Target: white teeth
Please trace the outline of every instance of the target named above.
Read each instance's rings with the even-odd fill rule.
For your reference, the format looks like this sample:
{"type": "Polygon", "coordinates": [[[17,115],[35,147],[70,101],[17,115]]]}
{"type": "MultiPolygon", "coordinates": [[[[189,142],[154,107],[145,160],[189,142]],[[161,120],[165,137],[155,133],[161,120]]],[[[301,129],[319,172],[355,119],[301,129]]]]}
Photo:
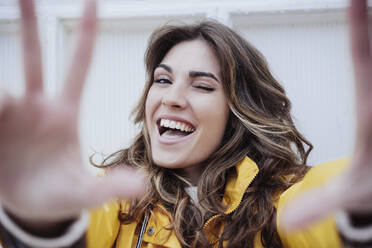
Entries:
{"type": "Polygon", "coordinates": [[[186,129],[186,125],[183,123],[182,122],[180,129],[181,131],[185,131],[186,129]]]}
{"type": "Polygon", "coordinates": [[[176,121],[165,119],[161,119],[160,122],[160,126],[169,128],[176,129],[183,131],[190,132],[194,131],[194,129],[186,124],[186,123],[176,121]]]}
{"type": "Polygon", "coordinates": [[[174,121],[170,121],[170,128],[174,129],[176,126],[176,122],[174,121]]]}

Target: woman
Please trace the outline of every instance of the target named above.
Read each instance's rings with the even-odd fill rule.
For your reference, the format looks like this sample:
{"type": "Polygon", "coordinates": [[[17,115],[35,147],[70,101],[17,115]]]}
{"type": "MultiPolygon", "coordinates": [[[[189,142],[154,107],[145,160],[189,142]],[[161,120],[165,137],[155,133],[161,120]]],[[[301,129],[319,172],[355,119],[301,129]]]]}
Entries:
{"type": "Polygon", "coordinates": [[[302,178],[308,169],[304,164],[308,153],[304,148],[304,144],[311,146],[296,130],[289,113],[290,104],[282,88],[271,75],[261,54],[234,32],[221,24],[210,22],[181,27],[165,26],[153,32],[145,58],[148,80],[137,108],[136,121],[144,127],[131,148],[115,154],[113,163],[111,157],[109,165],[118,165],[125,164],[148,171],[151,189],[138,203],[134,203],[122,220],[129,223],[161,205],[170,213],[175,234],[183,246],[207,246],[210,241],[205,235],[203,226],[212,216],[221,215],[219,219],[227,224],[219,239],[218,243],[228,240],[231,247],[246,246],[253,242],[257,232],[263,228],[262,236],[270,247],[278,238],[276,232],[276,215],[274,195],[282,192],[295,182],[302,178]],[[239,192],[235,195],[225,195],[226,185],[242,174],[246,177],[237,188],[231,189],[239,192]],[[189,184],[197,186],[199,196],[192,200],[185,189],[189,184]],[[228,198],[238,197],[225,206],[221,202],[222,197],[228,202],[228,198]],[[290,144],[295,145],[300,155],[289,149],[290,144]],[[225,214],[228,207],[230,214],[225,214]],[[236,165],[244,161],[240,167],[236,165]]]}
{"type": "MultiPolygon", "coordinates": [[[[309,172],[305,162],[312,145],[295,129],[289,112],[290,104],[281,87],[271,75],[261,54],[228,28],[216,23],[207,22],[192,26],[178,27],[164,27],[156,31],[151,38],[146,56],[148,81],[137,109],[136,121],[144,126],[131,147],[112,155],[104,165],[111,168],[103,179],[87,176],[81,165],[76,126],[79,97],[90,59],[95,26],[95,2],[88,3],[76,54],[61,98],[51,103],[42,97],[41,66],[32,1],[21,1],[23,20],[24,45],[27,88],[25,97],[19,100],[3,95],[0,107],[1,150],[5,157],[1,167],[0,196],[8,215],[20,226],[36,235],[54,236],[63,232],[82,209],[94,206],[112,197],[128,200],[111,203],[92,213],[92,220],[87,233],[88,247],[133,247],[141,244],[145,247],[204,247],[212,245],[218,247],[296,247],[300,246],[334,247],[342,245],[332,219],[327,218],[304,232],[289,235],[277,221],[281,221],[283,206],[298,193],[317,184],[323,183],[343,169],[343,165],[318,167],[309,172]],[[145,194],[142,182],[127,167],[139,169],[147,174],[150,186],[145,194]],[[138,200],[129,200],[142,193],[138,200]],[[193,191],[197,185],[197,196],[193,191]]],[[[352,213],[368,213],[372,207],[366,200],[372,194],[369,179],[369,122],[372,118],[368,106],[370,63],[368,40],[366,36],[367,24],[365,1],[352,1],[353,44],[358,98],[358,122],[356,150],[349,170],[331,184],[324,185],[322,193],[310,193],[305,200],[296,204],[303,208],[307,201],[319,198],[324,208],[315,209],[295,220],[304,223],[309,216],[320,217],[332,209],[343,209],[352,213]],[[345,182],[351,183],[354,193],[345,195],[345,182]]],[[[296,214],[295,210],[284,219],[294,226],[299,224],[292,221],[296,214]]]]}

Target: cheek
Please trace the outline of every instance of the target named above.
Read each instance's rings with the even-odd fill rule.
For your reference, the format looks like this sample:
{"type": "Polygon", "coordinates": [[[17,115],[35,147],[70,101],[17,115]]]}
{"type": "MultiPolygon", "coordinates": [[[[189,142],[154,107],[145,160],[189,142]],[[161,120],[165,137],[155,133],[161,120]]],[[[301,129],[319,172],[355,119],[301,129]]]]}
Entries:
{"type": "Polygon", "coordinates": [[[204,105],[198,105],[204,107],[199,109],[199,116],[202,120],[201,122],[206,124],[205,131],[207,135],[206,139],[216,140],[214,141],[219,142],[222,138],[225,132],[226,123],[227,123],[230,110],[229,109],[226,101],[224,97],[216,99],[211,99],[208,101],[204,101],[204,103],[208,102],[210,104],[204,105]]]}
{"type": "Polygon", "coordinates": [[[148,93],[147,96],[145,104],[145,117],[147,124],[147,125],[151,124],[151,118],[154,113],[155,104],[155,100],[152,88],[150,88],[148,93]]]}
{"type": "Polygon", "coordinates": [[[149,102],[147,97],[145,104],[145,119],[148,125],[149,124],[149,120],[150,112],[149,114],[150,110],[150,107],[149,102]]]}

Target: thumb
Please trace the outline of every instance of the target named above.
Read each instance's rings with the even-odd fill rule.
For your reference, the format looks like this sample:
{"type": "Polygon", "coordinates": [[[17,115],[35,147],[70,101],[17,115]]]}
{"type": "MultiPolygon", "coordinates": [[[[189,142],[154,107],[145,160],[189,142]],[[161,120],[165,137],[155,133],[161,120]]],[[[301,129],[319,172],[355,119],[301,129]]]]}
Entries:
{"type": "Polygon", "coordinates": [[[90,206],[88,207],[94,207],[99,205],[109,200],[114,198],[123,199],[130,199],[139,198],[145,194],[147,186],[148,181],[144,172],[140,172],[140,171],[129,168],[115,168],[110,171],[102,177],[93,177],[88,190],[89,194],[86,194],[87,199],[86,199],[90,206]]]}
{"type": "Polygon", "coordinates": [[[340,207],[341,205],[341,196],[339,198],[338,181],[334,180],[323,186],[307,191],[300,196],[296,198],[286,206],[283,210],[282,217],[280,221],[283,228],[288,231],[292,231],[297,229],[301,229],[323,218],[332,211],[340,207]]]}

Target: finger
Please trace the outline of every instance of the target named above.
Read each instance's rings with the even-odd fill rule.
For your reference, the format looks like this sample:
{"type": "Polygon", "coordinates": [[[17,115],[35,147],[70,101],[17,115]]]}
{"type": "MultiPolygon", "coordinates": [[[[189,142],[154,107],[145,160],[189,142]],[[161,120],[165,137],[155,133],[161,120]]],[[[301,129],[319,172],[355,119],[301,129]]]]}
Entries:
{"type": "Polygon", "coordinates": [[[41,49],[38,35],[37,20],[35,14],[35,12],[33,0],[19,0],[22,18],[21,24],[22,30],[23,58],[24,68],[25,72],[26,88],[26,94],[40,93],[42,90],[42,70],[41,49]]]}
{"type": "Polygon", "coordinates": [[[137,171],[125,168],[126,169],[117,169],[111,172],[100,178],[94,177],[88,191],[90,193],[85,195],[89,206],[97,206],[110,199],[116,198],[117,199],[131,199],[138,198],[144,195],[147,187],[147,182],[146,178],[144,174],[137,171]]]}
{"type": "Polygon", "coordinates": [[[280,222],[283,228],[288,231],[300,229],[304,228],[309,225],[323,218],[328,214],[335,209],[340,207],[341,203],[339,199],[338,194],[332,189],[337,186],[333,185],[328,185],[311,190],[303,194],[295,199],[289,205],[284,208],[280,222]]]}
{"type": "Polygon", "coordinates": [[[372,88],[372,61],[370,43],[368,32],[369,27],[368,20],[368,15],[367,0],[351,0],[351,5],[349,10],[351,47],[354,70],[356,102],[356,116],[357,120],[355,146],[359,148],[356,152],[359,154],[365,153],[365,149],[360,149],[364,147],[368,147],[371,140],[370,123],[372,116],[371,106],[372,88]]]}
{"type": "Polygon", "coordinates": [[[5,116],[7,111],[12,104],[13,103],[13,99],[7,90],[4,89],[4,87],[0,86],[0,121],[2,121],[4,117],[5,116]]]}
{"type": "Polygon", "coordinates": [[[11,98],[7,91],[2,87],[0,87],[0,122],[2,119],[3,115],[6,111],[7,107],[9,106],[11,102],[11,98]]]}
{"type": "Polygon", "coordinates": [[[370,87],[368,83],[370,79],[372,63],[369,38],[368,33],[368,17],[367,0],[351,0],[351,5],[349,11],[350,26],[351,44],[352,56],[354,64],[354,69],[355,75],[357,82],[357,93],[363,93],[365,87],[370,87]]]}
{"type": "Polygon", "coordinates": [[[96,1],[92,0],[87,0],[86,3],[83,18],[79,28],[77,45],[74,53],[71,65],[65,84],[65,88],[63,92],[63,97],[68,99],[75,103],[79,102],[83,87],[86,77],[91,61],[95,39],[97,26],[96,7],[96,1]]]}

